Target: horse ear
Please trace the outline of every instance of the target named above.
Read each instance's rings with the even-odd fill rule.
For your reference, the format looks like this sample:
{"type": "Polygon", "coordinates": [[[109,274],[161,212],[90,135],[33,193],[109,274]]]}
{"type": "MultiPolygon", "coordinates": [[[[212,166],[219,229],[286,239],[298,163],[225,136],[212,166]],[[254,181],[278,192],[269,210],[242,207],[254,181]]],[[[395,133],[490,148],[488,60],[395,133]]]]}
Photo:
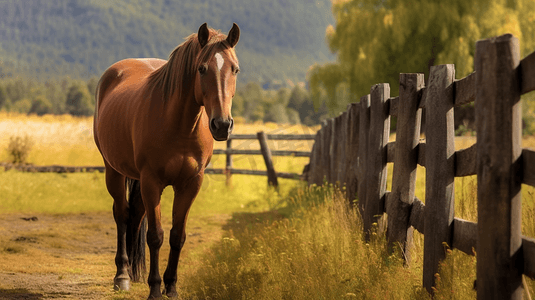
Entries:
{"type": "Polygon", "coordinates": [[[231,45],[229,46],[234,47],[238,42],[240,34],[240,30],[237,24],[233,22],[233,26],[229,32],[229,33],[226,40],[231,45]]]}
{"type": "Polygon", "coordinates": [[[205,23],[201,25],[198,32],[198,41],[202,49],[208,42],[209,34],[207,23],[205,23]]]}

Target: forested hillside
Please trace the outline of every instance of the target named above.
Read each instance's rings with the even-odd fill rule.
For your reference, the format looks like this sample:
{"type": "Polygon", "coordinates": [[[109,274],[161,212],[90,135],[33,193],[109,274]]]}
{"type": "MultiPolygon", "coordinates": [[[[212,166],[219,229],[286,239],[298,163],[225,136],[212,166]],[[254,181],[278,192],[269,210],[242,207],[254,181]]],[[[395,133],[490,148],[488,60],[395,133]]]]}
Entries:
{"type": "Polygon", "coordinates": [[[212,27],[227,32],[235,21],[240,26],[242,34],[237,49],[241,65],[240,86],[252,80],[266,86],[277,82],[304,81],[307,69],[316,62],[323,62],[335,59],[325,44],[325,28],[334,21],[329,0],[274,1],[256,0],[229,0],[225,1],[209,0],[115,0],[0,0],[0,76],[4,77],[24,75],[40,80],[67,76],[82,79],[100,75],[112,62],[129,57],[155,57],[166,58],[173,48],[182,42],[184,37],[196,31],[202,23],[206,22],[212,27]]]}

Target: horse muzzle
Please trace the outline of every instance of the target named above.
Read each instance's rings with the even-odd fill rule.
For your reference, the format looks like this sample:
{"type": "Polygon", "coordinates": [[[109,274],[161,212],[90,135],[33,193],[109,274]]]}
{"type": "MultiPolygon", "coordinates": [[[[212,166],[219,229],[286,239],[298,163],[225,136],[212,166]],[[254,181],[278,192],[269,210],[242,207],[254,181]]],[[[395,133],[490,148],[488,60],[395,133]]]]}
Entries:
{"type": "Polygon", "coordinates": [[[210,121],[209,128],[213,137],[216,141],[223,141],[228,140],[229,137],[233,129],[233,127],[234,123],[232,118],[226,120],[221,117],[217,118],[212,118],[210,121]]]}

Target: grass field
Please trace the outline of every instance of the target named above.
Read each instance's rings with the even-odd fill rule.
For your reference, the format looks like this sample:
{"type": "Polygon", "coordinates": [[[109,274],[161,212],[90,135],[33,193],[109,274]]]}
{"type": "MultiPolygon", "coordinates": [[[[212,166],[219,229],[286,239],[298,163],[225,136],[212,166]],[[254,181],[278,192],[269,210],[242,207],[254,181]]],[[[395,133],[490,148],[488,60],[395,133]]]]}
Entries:
{"type": "MultiPolygon", "coordinates": [[[[331,186],[321,187],[306,187],[292,180],[280,179],[281,194],[267,189],[267,177],[234,175],[231,187],[226,187],[224,175],[208,175],[191,211],[188,224],[188,237],[179,268],[179,288],[183,299],[431,299],[421,287],[423,255],[423,235],[415,233],[415,254],[412,265],[405,268],[399,256],[388,254],[383,236],[374,235],[369,244],[363,241],[360,217],[346,206],[340,192],[331,186]]],[[[112,201],[105,188],[103,174],[35,174],[0,170],[0,208],[4,222],[0,224],[0,232],[15,220],[9,216],[36,215],[45,221],[50,218],[52,224],[70,216],[81,220],[69,231],[51,227],[25,236],[26,243],[13,238],[0,237],[0,268],[5,272],[30,275],[36,279],[51,273],[57,279],[88,275],[89,292],[100,293],[104,299],[135,299],[147,297],[147,284],[134,284],[130,292],[112,292],[111,285],[114,272],[113,251],[115,235],[111,212],[112,201]],[[73,235],[74,228],[106,245],[101,247],[107,250],[99,254],[78,254],[68,241],[74,239],[81,243],[91,243],[73,235]],[[69,255],[77,256],[71,260],[60,256],[69,255]],[[32,262],[37,259],[40,263],[36,268],[32,262]],[[33,237],[38,242],[28,243],[33,237]],[[102,239],[103,232],[110,234],[102,239]]],[[[28,161],[40,165],[56,164],[73,165],[102,165],[102,161],[93,143],[90,118],[81,119],[69,117],[32,117],[2,114],[0,118],[0,150],[5,149],[11,135],[28,135],[34,140],[34,146],[28,161]]],[[[440,271],[436,299],[475,299],[473,287],[476,259],[454,250],[449,254],[440,271]]],[[[476,177],[455,178],[455,216],[477,222],[476,177]]],[[[313,133],[317,128],[268,124],[236,124],[235,133],[255,133],[261,130],[270,133],[313,133]]],[[[523,235],[535,236],[535,189],[523,185],[523,235]]],[[[277,171],[300,173],[308,158],[276,157],[274,163],[277,171]]],[[[262,157],[234,156],[234,168],[265,169],[262,157]]],[[[173,192],[168,187],[162,197],[162,215],[166,237],[170,226],[170,213],[173,192]]],[[[294,143],[271,143],[270,148],[281,150],[310,150],[311,143],[298,142],[294,143]]],[[[416,196],[425,202],[425,168],[419,167],[416,196]]],[[[463,137],[456,140],[457,149],[466,148],[475,142],[475,138],[463,137]]],[[[257,144],[235,142],[232,147],[240,149],[254,149],[257,144]]],[[[166,240],[162,249],[161,262],[163,270],[169,248],[166,240]]],[[[224,156],[214,156],[213,167],[224,167],[224,156]]],[[[525,137],[524,147],[535,147],[535,137],[525,137]]],[[[0,161],[8,160],[7,153],[1,152],[0,161]]],[[[531,294],[535,286],[531,280],[527,280],[531,294]]],[[[0,282],[0,293],[8,287],[0,282]]],[[[224,149],[225,143],[217,143],[216,147],[224,149]]],[[[391,177],[393,164],[388,164],[391,177]]],[[[8,289],[15,294],[20,290],[8,289]]],[[[389,176],[388,189],[392,186],[389,176]]]]}

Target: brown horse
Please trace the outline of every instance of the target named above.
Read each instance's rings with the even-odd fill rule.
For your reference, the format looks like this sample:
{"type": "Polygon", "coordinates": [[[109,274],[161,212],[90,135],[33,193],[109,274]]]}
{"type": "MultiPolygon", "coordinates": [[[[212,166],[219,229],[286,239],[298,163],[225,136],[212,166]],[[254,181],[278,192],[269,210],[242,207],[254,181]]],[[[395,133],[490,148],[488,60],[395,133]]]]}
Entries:
{"type": "Polygon", "coordinates": [[[207,27],[206,23],[199,28],[198,34],[192,34],[170,54],[168,61],[157,59],[128,59],[117,62],[107,69],[100,79],[97,89],[94,128],[95,142],[104,160],[107,189],[114,200],[113,211],[117,229],[117,251],[115,261],[117,268],[114,284],[115,289],[129,290],[130,280],[139,281],[145,269],[144,258],[145,229],[147,225],[146,239],[150,252],[150,268],[148,282],[150,289],[149,299],[161,298],[161,278],[159,272],[159,250],[163,242],[163,230],[161,224],[160,199],[163,189],[172,184],[174,191],[174,201],[172,215],[173,223],[169,238],[171,248],[168,264],[164,274],[165,294],[170,297],[177,297],[176,285],[179,256],[186,238],[185,225],[189,209],[201,186],[205,168],[211,159],[213,148],[213,139],[220,141],[228,139],[233,127],[231,104],[236,85],[236,76],[239,71],[238,61],[234,48],[239,39],[240,29],[235,23],[227,36],[207,27]]]}

